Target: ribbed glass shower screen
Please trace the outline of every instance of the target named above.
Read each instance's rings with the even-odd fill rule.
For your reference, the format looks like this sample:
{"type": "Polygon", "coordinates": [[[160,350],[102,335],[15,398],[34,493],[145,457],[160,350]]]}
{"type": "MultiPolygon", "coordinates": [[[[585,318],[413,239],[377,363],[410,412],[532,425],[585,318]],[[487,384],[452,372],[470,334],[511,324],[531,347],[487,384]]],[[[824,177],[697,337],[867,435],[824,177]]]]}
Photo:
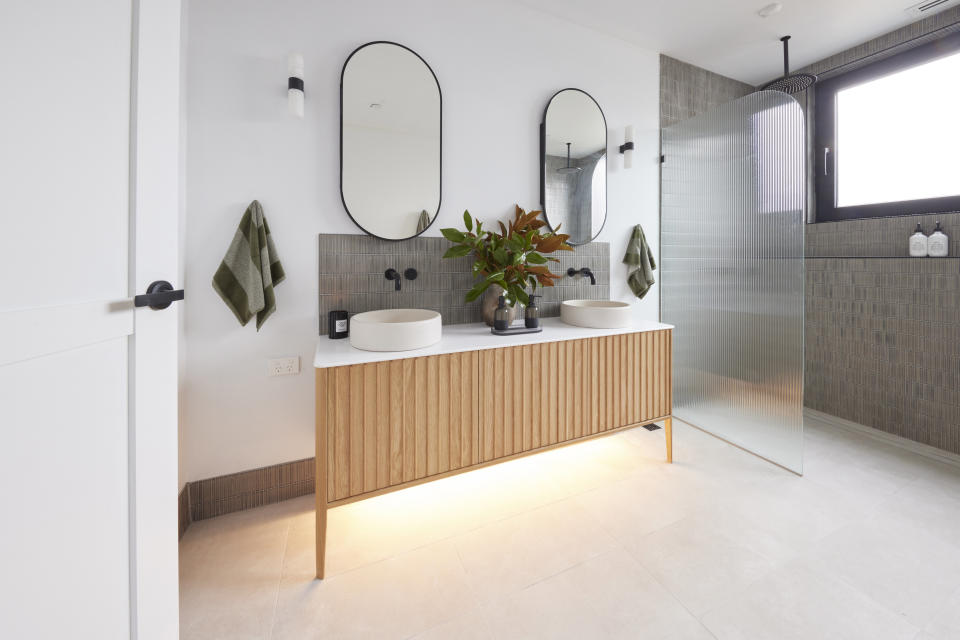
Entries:
{"type": "Polygon", "coordinates": [[[785,93],[763,90],[662,130],[661,237],[661,320],[674,325],[674,416],[795,472],[803,473],[803,374],[805,157],[803,112],[795,99],[785,93]]]}

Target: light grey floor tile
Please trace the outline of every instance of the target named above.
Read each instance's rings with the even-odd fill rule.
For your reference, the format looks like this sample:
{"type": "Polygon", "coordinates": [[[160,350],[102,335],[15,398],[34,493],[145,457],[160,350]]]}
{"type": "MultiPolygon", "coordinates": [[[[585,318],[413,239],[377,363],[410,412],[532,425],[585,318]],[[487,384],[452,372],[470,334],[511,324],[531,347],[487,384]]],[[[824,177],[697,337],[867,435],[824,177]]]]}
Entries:
{"type": "Polygon", "coordinates": [[[701,619],[718,640],[807,640],[823,638],[834,640],[911,640],[919,630],[899,616],[883,608],[861,592],[823,572],[806,567],[802,561],[797,560],[775,570],[743,591],[715,604],[701,619]]]}
{"type": "Polygon", "coordinates": [[[928,533],[921,522],[914,523],[884,513],[847,526],[821,541],[808,556],[810,563],[833,575],[871,597],[875,601],[919,627],[924,626],[942,607],[950,595],[960,588],[960,547],[951,545],[928,533]]]}

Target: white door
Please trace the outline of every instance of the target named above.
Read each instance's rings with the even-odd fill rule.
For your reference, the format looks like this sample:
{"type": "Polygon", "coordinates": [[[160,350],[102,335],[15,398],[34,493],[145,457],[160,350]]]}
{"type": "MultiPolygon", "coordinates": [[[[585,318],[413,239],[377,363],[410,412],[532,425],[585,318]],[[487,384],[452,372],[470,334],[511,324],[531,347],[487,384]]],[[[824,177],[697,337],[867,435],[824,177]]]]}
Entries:
{"type": "Polygon", "coordinates": [[[154,280],[176,280],[178,263],[179,3],[156,0],[3,0],[0,10],[0,358],[0,483],[5,487],[0,538],[0,638],[175,638],[177,634],[177,306],[161,311],[133,307],[133,296],[154,280]]]}

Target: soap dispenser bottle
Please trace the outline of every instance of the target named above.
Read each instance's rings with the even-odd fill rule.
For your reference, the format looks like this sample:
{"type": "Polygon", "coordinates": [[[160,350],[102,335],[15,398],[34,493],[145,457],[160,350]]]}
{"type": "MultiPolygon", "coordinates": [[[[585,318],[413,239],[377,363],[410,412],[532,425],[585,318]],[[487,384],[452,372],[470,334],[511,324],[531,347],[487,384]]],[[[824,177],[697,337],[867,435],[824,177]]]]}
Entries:
{"type": "Polygon", "coordinates": [[[498,331],[504,331],[509,328],[510,318],[510,311],[507,307],[505,298],[502,294],[498,300],[498,306],[494,313],[494,329],[498,331]]]}
{"type": "Polygon", "coordinates": [[[920,223],[917,223],[916,229],[909,239],[909,255],[912,257],[923,257],[928,255],[928,238],[923,232],[920,223]]]}
{"type": "Polygon", "coordinates": [[[937,220],[935,229],[928,239],[928,255],[934,257],[946,257],[948,254],[949,241],[947,234],[945,234],[941,227],[941,223],[937,220]]]}
{"type": "Polygon", "coordinates": [[[536,298],[542,297],[539,295],[529,295],[529,303],[525,311],[525,326],[530,329],[538,328],[540,325],[539,310],[536,304],[536,298]]]}

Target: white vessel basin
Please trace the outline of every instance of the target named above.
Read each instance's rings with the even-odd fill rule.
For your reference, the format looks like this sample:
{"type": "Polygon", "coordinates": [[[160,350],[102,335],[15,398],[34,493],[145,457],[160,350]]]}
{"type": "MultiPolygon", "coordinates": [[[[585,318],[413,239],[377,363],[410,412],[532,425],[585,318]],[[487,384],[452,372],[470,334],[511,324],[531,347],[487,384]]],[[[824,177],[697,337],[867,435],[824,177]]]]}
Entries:
{"type": "Polygon", "coordinates": [[[426,347],[441,341],[441,314],[435,311],[419,309],[392,309],[366,312],[357,314],[350,319],[349,338],[351,345],[358,349],[369,351],[407,351],[426,347]]]}
{"type": "Polygon", "coordinates": [[[568,300],[561,303],[560,316],[562,321],[568,324],[588,328],[624,328],[632,325],[632,312],[630,303],[606,300],[568,300]]]}

